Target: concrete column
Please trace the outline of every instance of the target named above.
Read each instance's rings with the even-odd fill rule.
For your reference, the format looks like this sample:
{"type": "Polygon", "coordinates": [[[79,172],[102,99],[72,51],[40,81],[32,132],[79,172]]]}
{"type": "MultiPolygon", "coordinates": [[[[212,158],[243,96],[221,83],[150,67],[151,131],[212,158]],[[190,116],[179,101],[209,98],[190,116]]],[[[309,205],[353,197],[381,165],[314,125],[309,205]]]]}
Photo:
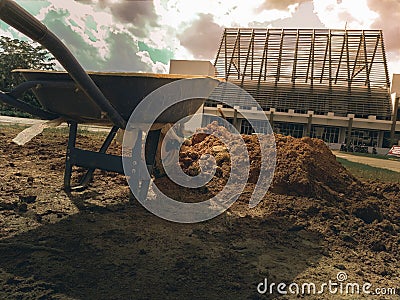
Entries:
{"type": "Polygon", "coordinates": [[[346,136],[346,128],[342,127],[340,128],[339,129],[339,134],[338,143],[341,144],[345,142],[346,136]]]}
{"type": "Polygon", "coordinates": [[[269,122],[272,129],[274,132],[274,118],[275,108],[270,108],[270,115],[269,122]]]}
{"type": "Polygon", "coordinates": [[[307,124],[305,130],[305,132],[304,136],[308,136],[308,138],[311,134],[312,122],[313,115],[313,111],[308,111],[307,124]]]}
{"type": "Polygon", "coordinates": [[[244,133],[242,132],[241,132],[241,128],[242,120],[244,119],[238,118],[237,121],[237,127],[234,127],[239,131],[237,132],[244,133]]]}
{"type": "Polygon", "coordinates": [[[274,123],[274,112],[272,111],[271,110],[270,115],[269,122],[272,129],[273,129],[274,123]]]}
{"type": "Polygon", "coordinates": [[[353,114],[348,114],[348,118],[349,118],[348,122],[348,126],[347,131],[348,129],[347,137],[347,141],[346,146],[348,147],[350,144],[352,128],[353,124],[353,120],[355,115],[353,114]]]}
{"type": "Polygon", "coordinates": [[[381,148],[383,145],[384,132],[383,131],[379,131],[378,134],[377,143],[376,147],[379,148],[377,147],[381,148]]]}
{"type": "Polygon", "coordinates": [[[391,145],[394,145],[395,143],[395,132],[397,119],[397,115],[399,107],[399,100],[400,98],[396,93],[395,98],[394,107],[392,116],[392,120],[390,135],[391,145]]]}
{"type": "Polygon", "coordinates": [[[236,108],[234,109],[233,120],[233,125],[239,132],[240,128],[238,128],[238,120],[237,115],[238,117],[238,112],[236,108]]]}

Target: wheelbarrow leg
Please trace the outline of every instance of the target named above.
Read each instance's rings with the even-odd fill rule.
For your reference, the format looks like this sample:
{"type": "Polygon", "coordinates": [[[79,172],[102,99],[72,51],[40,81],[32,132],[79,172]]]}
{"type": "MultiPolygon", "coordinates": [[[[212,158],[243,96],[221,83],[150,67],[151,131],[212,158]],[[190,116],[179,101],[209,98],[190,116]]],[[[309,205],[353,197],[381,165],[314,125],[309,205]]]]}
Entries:
{"type": "MultiPolygon", "coordinates": [[[[93,168],[89,169],[88,170],[81,180],[78,186],[70,187],[71,191],[80,191],[86,189],[88,185],[91,182],[95,169],[93,168]]],[[[119,128],[118,126],[113,126],[107,137],[98,152],[101,153],[105,153],[109,147],[117,132],[119,128]]]]}
{"type": "Polygon", "coordinates": [[[142,131],[138,129],[137,137],[133,148],[132,149],[132,174],[130,174],[130,187],[132,191],[133,195],[137,195],[139,191],[140,180],[140,176],[141,177],[139,173],[141,169],[140,164],[142,163],[141,161],[142,135],[142,131]]]}
{"type": "Polygon", "coordinates": [[[77,123],[75,122],[70,122],[69,124],[70,126],[68,142],[66,154],[65,170],[64,177],[64,189],[67,193],[71,191],[71,184],[72,166],[71,158],[70,156],[73,149],[74,148],[75,148],[77,132],[77,123]]]}
{"type": "MultiPolygon", "coordinates": [[[[145,156],[147,171],[151,174],[149,175],[153,175],[155,162],[156,160],[156,156],[161,130],[155,130],[149,132],[147,138],[146,137],[145,156]]],[[[150,180],[142,180],[139,194],[141,198],[141,199],[145,199],[147,196],[149,188],[150,182],[150,180]]]]}
{"type": "Polygon", "coordinates": [[[141,172],[145,172],[147,170],[152,176],[153,174],[155,160],[160,134],[160,130],[154,131],[150,131],[146,137],[145,156],[145,165],[141,158],[142,144],[142,131],[139,130],[136,142],[132,150],[132,175],[134,175],[131,179],[130,184],[133,194],[139,195],[140,199],[145,199],[147,196],[150,184],[150,180],[142,178],[147,178],[144,176],[142,176],[141,172]]]}

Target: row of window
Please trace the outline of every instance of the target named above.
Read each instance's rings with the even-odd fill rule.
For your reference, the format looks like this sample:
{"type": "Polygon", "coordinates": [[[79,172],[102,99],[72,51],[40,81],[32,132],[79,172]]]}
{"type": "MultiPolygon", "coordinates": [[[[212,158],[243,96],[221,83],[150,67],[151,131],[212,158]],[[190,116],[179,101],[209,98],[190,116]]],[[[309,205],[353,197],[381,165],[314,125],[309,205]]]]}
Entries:
{"type": "MultiPolygon", "coordinates": [[[[328,143],[340,143],[342,142],[347,144],[348,132],[346,128],[345,135],[340,139],[340,127],[313,125],[311,127],[310,137],[318,138],[328,143]]],[[[360,146],[379,146],[379,131],[375,130],[353,129],[350,134],[350,139],[349,144],[360,146]]],[[[273,127],[273,131],[276,133],[297,138],[305,137],[306,125],[304,124],[279,122],[274,122],[273,127]]],[[[242,134],[263,133],[269,133],[271,128],[269,122],[258,120],[251,120],[253,126],[246,120],[242,120],[240,131],[242,134]]],[[[203,122],[203,126],[212,122],[213,121],[217,121],[222,126],[224,125],[221,119],[215,116],[205,116],[203,122]]],[[[383,147],[389,147],[389,133],[385,131],[383,138],[383,147]]],[[[229,118],[226,120],[233,124],[233,119],[229,118]]]]}

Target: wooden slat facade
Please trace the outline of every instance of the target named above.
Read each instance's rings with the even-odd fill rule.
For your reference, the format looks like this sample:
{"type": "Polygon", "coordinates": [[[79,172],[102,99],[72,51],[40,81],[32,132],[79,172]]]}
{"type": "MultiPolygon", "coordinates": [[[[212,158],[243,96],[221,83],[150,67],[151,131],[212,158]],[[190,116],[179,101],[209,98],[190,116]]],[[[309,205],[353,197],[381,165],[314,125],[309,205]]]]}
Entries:
{"type": "MultiPolygon", "coordinates": [[[[338,116],[345,116],[349,114],[354,114],[358,117],[366,117],[373,114],[379,119],[390,119],[391,113],[391,103],[389,91],[390,85],[382,31],[378,30],[340,30],[318,29],[271,29],[249,28],[226,28],[223,34],[217,56],[214,64],[216,68],[218,76],[236,84],[243,88],[255,98],[264,110],[274,108],[279,111],[286,111],[290,109],[301,112],[311,110],[318,114],[326,114],[333,111],[338,116]]],[[[239,98],[237,105],[241,105],[239,98]]]]}

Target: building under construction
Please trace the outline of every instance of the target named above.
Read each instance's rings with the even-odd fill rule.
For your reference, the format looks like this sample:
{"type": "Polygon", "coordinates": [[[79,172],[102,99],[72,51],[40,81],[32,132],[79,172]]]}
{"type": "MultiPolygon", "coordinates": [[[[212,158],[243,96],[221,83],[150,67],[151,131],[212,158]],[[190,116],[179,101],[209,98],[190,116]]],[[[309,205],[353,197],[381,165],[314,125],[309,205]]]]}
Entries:
{"type": "MultiPolygon", "coordinates": [[[[396,104],[400,91],[397,91],[397,96],[391,94],[389,77],[382,30],[376,30],[286,29],[233,28],[226,28],[223,34],[214,64],[216,75],[245,89],[260,105],[267,116],[275,132],[297,137],[308,136],[321,138],[335,148],[344,143],[380,147],[387,147],[399,139],[400,124],[396,124],[398,107],[396,104]]],[[[244,133],[250,133],[258,129],[252,128],[246,120],[242,119],[235,109],[243,109],[244,104],[238,98],[232,107],[217,107],[217,103],[207,102],[206,113],[222,114],[244,133]]]]}

